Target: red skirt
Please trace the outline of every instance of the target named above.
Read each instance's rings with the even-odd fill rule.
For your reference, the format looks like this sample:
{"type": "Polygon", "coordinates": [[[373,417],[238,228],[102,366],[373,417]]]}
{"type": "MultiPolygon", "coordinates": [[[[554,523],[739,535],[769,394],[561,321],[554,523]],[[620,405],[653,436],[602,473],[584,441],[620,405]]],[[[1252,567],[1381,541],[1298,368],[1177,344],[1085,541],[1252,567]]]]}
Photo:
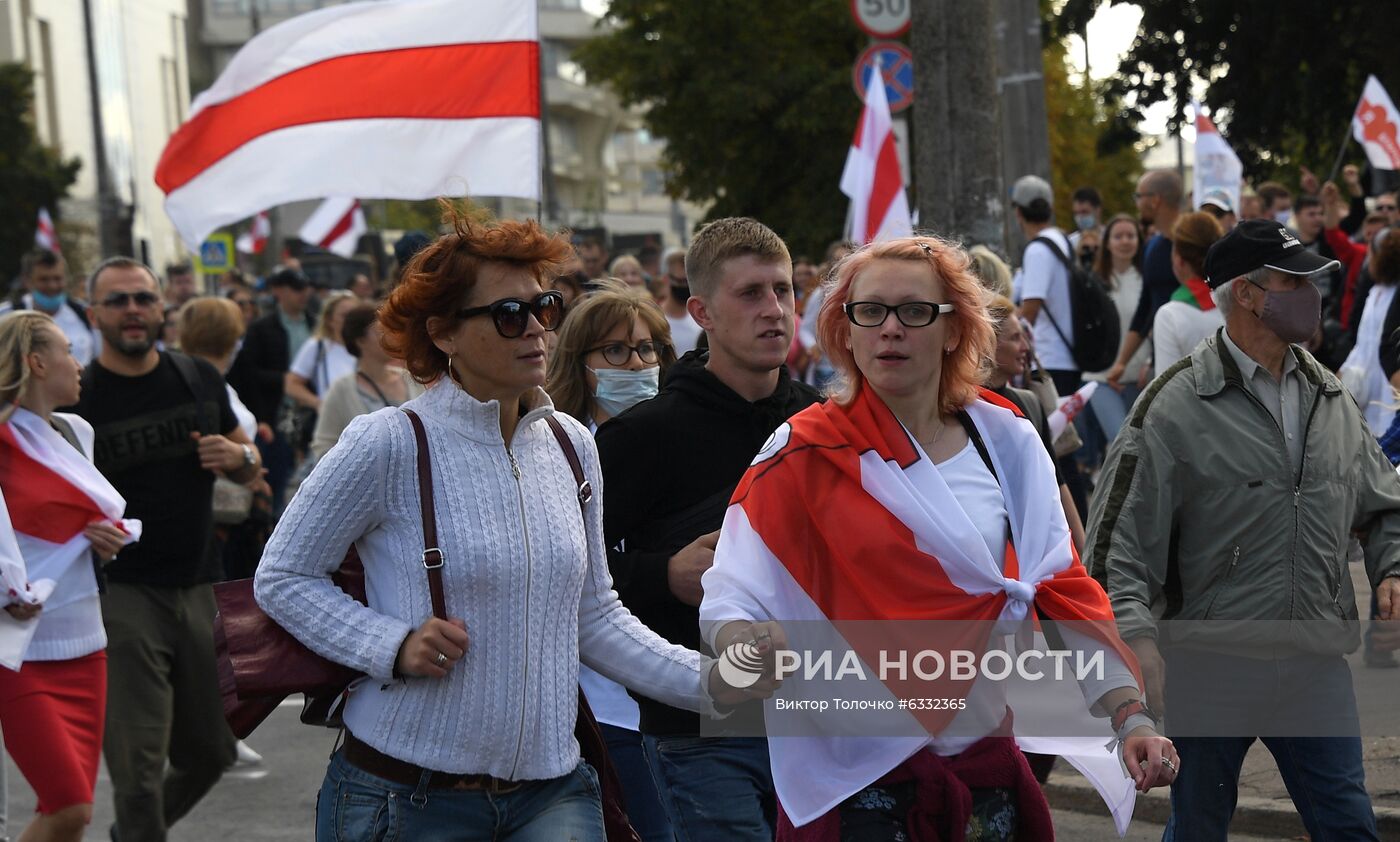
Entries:
{"type": "Polygon", "coordinates": [[[25,662],[18,673],[0,667],[0,722],[7,751],[37,795],[37,812],[48,815],[73,805],[92,804],[102,745],[107,683],[106,654],[104,650],[71,660],[25,662]]]}

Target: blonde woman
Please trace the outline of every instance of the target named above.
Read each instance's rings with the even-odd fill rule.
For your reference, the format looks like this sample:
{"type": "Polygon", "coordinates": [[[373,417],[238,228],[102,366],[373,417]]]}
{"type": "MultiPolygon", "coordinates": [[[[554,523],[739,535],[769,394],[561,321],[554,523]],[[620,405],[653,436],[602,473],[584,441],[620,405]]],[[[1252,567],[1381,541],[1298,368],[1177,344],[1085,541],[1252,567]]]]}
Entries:
{"type": "Polygon", "coordinates": [[[99,564],[109,560],[139,532],[139,522],[121,520],[126,502],[91,463],[94,429],[78,416],[53,411],[78,402],[82,365],[73,357],[69,340],[47,314],[23,310],[0,318],[0,455],[0,487],[5,505],[0,515],[0,577],[5,611],[15,620],[34,626],[18,669],[0,669],[0,722],[8,751],[38,796],[37,814],[22,839],[79,840],[91,819],[106,705],[106,637],[98,594],[99,564]]]}
{"type": "Polygon", "coordinates": [[[284,393],[302,407],[319,412],[321,399],[335,380],[355,371],[356,361],[342,342],[341,329],[346,312],[359,301],[353,294],[347,291],[336,291],[325,299],[319,320],[311,338],[307,340],[297,352],[285,377],[284,393]]]}
{"type": "Polygon", "coordinates": [[[621,281],[627,285],[645,291],[646,289],[646,276],[638,259],[630,255],[622,255],[614,260],[608,269],[611,277],[621,281]]]}

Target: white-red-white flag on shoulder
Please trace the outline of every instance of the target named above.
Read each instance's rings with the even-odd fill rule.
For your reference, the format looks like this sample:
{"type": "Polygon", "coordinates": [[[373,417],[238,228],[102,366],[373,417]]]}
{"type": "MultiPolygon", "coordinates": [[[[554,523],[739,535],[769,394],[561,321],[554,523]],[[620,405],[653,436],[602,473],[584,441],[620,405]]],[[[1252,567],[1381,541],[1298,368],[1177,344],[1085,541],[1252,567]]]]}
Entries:
{"type": "Polygon", "coordinates": [[[1352,120],[1353,137],[1362,144],[1372,168],[1388,170],[1400,170],[1400,114],[1387,92],[1375,76],[1371,74],[1367,80],[1352,120]]]}
{"type": "Polygon", "coordinates": [[[262,211],[255,216],[249,229],[239,236],[236,242],[237,252],[253,255],[261,254],[265,247],[271,232],[270,220],[267,211],[262,211]]]}
{"type": "Polygon", "coordinates": [[[51,216],[47,208],[41,207],[38,212],[35,236],[35,243],[37,247],[49,250],[57,254],[61,254],[61,248],[51,216]]]}
{"type": "Polygon", "coordinates": [[[857,243],[912,235],[913,228],[899,164],[895,138],[882,74],[877,71],[870,74],[864,106],[841,177],[840,189],[852,202],[850,238],[857,243]]]}
{"type": "Polygon", "coordinates": [[[165,210],[187,244],[196,248],[213,230],[282,203],[334,196],[416,199],[460,195],[540,197],[540,78],[536,0],[387,0],[337,5],[288,19],[256,36],[240,50],[212,86],[193,101],[190,118],[172,135],[157,166],[155,180],[166,194],[165,210]]]}
{"type": "Polygon", "coordinates": [[[363,210],[357,199],[336,197],[327,199],[316,209],[299,230],[298,237],[305,242],[347,258],[352,255],[360,237],[368,230],[363,210]]]}

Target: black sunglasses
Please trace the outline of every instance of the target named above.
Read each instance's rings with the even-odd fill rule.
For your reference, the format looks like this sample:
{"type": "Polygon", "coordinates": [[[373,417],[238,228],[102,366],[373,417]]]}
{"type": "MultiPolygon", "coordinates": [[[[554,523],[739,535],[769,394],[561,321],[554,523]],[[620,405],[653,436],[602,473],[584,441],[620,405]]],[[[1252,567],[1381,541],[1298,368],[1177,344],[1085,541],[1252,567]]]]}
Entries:
{"type": "Polygon", "coordinates": [[[657,363],[659,359],[659,345],[653,341],[648,340],[640,343],[636,346],[630,346],[621,342],[609,343],[591,348],[587,353],[601,351],[604,358],[610,365],[625,366],[634,352],[643,364],[651,365],[657,363]]]}
{"type": "Polygon", "coordinates": [[[454,314],[459,320],[489,314],[499,335],[504,338],[512,339],[520,337],[527,329],[529,318],[532,314],[544,330],[553,331],[558,328],[564,314],[564,298],[559,292],[551,290],[542,293],[530,301],[512,298],[499,300],[488,305],[461,309],[454,314]]]}
{"type": "Polygon", "coordinates": [[[149,308],[159,302],[159,296],[151,292],[143,291],[134,293],[118,292],[110,294],[101,302],[103,306],[113,309],[123,309],[133,302],[140,308],[149,308]]]}

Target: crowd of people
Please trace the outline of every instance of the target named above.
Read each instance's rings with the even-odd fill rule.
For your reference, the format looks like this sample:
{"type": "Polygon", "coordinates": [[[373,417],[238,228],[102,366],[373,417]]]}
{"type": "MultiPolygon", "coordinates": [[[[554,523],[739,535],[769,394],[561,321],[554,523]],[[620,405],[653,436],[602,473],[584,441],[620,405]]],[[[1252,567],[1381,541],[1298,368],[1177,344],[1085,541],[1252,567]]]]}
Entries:
{"type": "Polygon", "coordinates": [[[613,256],[596,238],[573,242],[532,222],[479,223],[448,209],[441,236],[406,235],[388,289],[359,275],[342,290],[319,288],[292,262],[256,284],[233,272],[205,295],[188,263],[156,272],[130,257],[103,260],[76,299],[61,255],[30,253],[0,324],[0,484],[9,528],[0,528],[0,573],[24,662],[0,671],[0,721],[7,749],[39,798],[24,839],[80,839],[91,815],[99,752],[111,772],[118,840],[159,840],[235,765],[262,762],[225,724],[215,663],[213,582],[250,577],[261,609],[319,655],[363,673],[344,704],[344,732],[316,798],[315,838],[602,839],[613,786],[642,840],[1049,839],[1054,831],[1041,786],[1056,755],[1016,729],[1007,693],[981,680],[961,690],[966,707],[906,739],[860,737],[822,728],[798,739],[764,737],[765,702],[783,684],[775,666],[793,621],[985,620],[980,646],[1001,646],[1017,624],[1065,625],[1061,646],[1103,655],[1106,672],[1081,681],[1084,708],[1119,751],[1134,789],[1173,788],[1167,840],[1225,839],[1245,750],[1263,738],[1313,839],[1376,839],[1346,654],[1362,642],[1347,559],[1363,561],[1373,593],[1363,663],[1392,668],[1400,641],[1400,403],[1400,241],[1395,193],[1367,197],[1352,167],[1341,186],[1261,184],[1237,203],[1217,192],[1188,205],[1176,172],[1147,172],[1132,197],[1138,213],[1105,219],[1098,190],[1073,192],[1074,232],[1057,229],[1051,184],[1026,175],[1009,196],[1024,247],[1014,273],[995,249],[926,236],[829,247],[820,262],[795,254],[761,221],[728,217],[703,226],[686,249],[613,256]],[[354,601],[330,578],[353,545],[364,566],[369,604],[354,601]],[[575,736],[583,698],[602,729],[608,762],[587,761],[575,736]],[[721,666],[735,647],[757,653],[761,671],[746,685],[721,666]],[[1298,727],[1324,709],[1335,732],[1319,737],[1298,727]]]}

